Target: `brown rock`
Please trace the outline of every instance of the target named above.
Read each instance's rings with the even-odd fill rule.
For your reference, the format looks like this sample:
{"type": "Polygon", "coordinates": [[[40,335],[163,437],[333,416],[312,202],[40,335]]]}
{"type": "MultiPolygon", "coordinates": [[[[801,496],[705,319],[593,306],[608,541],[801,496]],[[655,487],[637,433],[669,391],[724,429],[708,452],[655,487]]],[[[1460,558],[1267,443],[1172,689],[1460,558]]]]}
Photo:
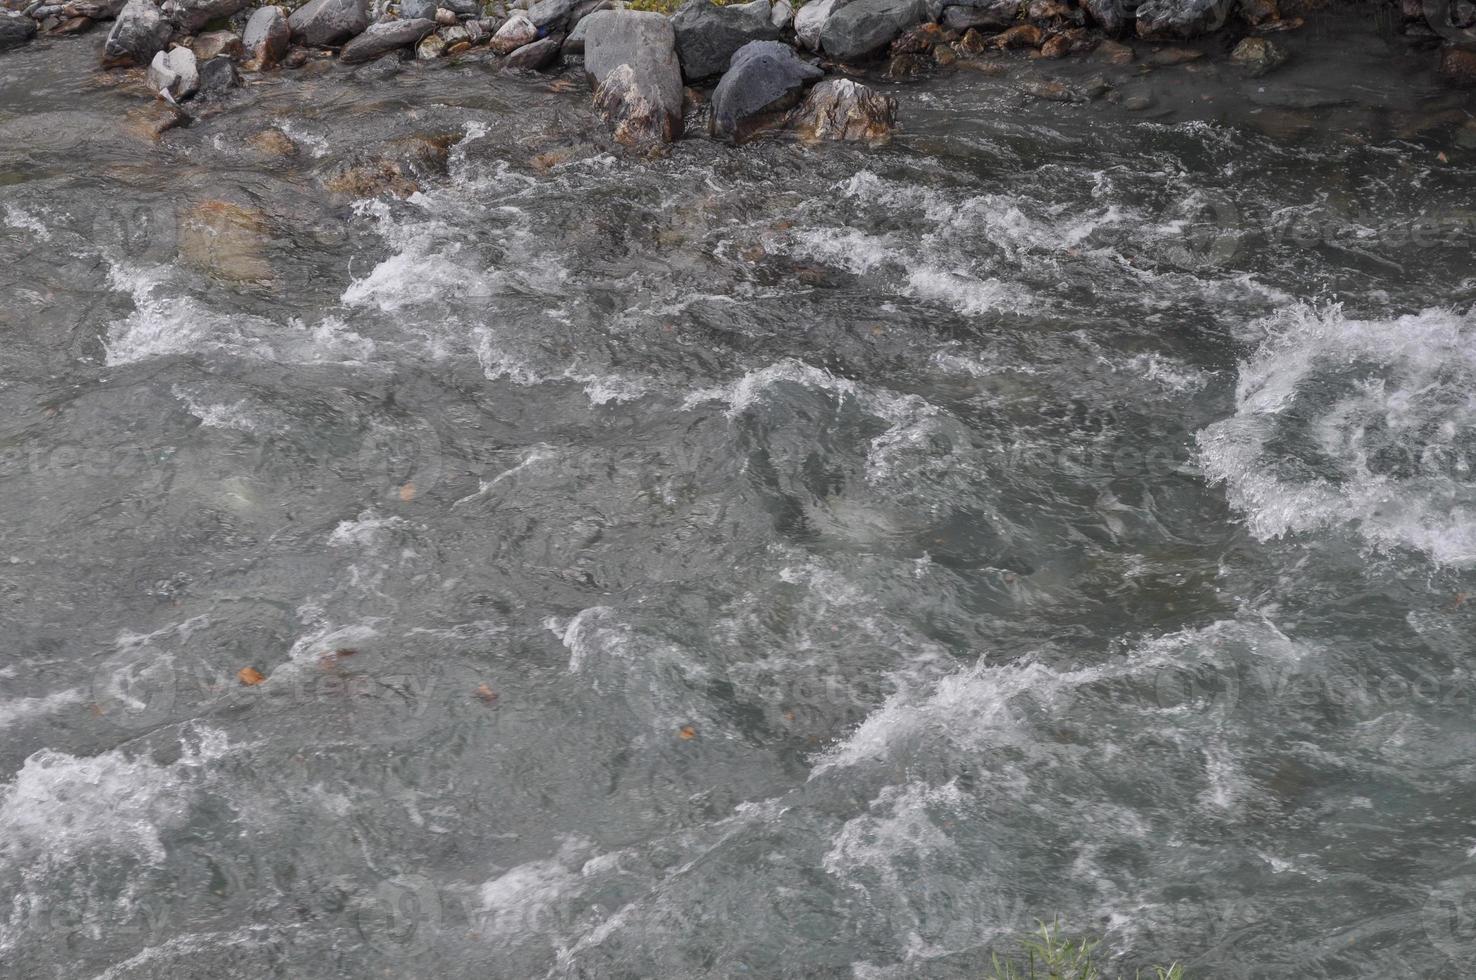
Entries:
{"type": "Polygon", "coordinates": [[[969,58],[961,58],[957,63],[958,68],[978,73],[991,77],[1000,77],[1007,74],[1007,68],[998,62],[969,58]]]}
{"type": "Polygon", "coordinates": [[[1047,59],[1058,59],[1066,57],[1071,51],[1072,42],[1071,38],[1064,34],[1057,34],[1048,38],[1042,45],[1038,53],[1039,57],[1047,59]]]}
{"type": "Polygon", "coordinates": [[[962,55],[976,55],[981,53],[989,46],[989,42],[976,30],[970,27],[954,45],[956,52],[962,55]]]}
{"type": "Polygon", "coordinates": [[[215,277],[236,282],[257,282],[273,279],[272,269],[265,255],[265,245],[269,235],[269,225],[262,211],[221,200],[207,200],[192,206],[181,217],[179,225],[179,256],[181,263],[201,270],[215,277]]]}
{"type": "Polygon", "coordinates": [[[1108,39],[1101,42],[1093,52],[1092,60],[1096,62],[1110,65],[1119,66],[1130,64],[1134,59],[1134,53],[1132,48],[1125,44],[1108,39]]]}
{"type": "Polygon", "coordinates": [[[295,156],[298,151],[297,145],[284,133],[280,130],[275,128],[269,128],[260,131],[247,138],[248,145],[257,151],[269,156],[280,157],[288,157],[295,156]]]}
{"type": "Polygon", "coordinates": [[[307,48],[299,46],[293,46],[281,61],[282,67],[290,69],[297,69],[306,65],[310,58],[310,53],[307,48]]]}
{"type": "Polygon", "coordinates": [[[1249,25],[1256,26],[1281,19],[1277,0],[1239,0],[1238,10],[1241,16],[1249,25]]]}
{"type": "Polygon", "coordinates": [[[952,48],[945,44],[939,44],[933,48],[932,56],[936,64],[943,67],[952,66],[957,60],[957,55],[952,48]]]}
{"type": "Polygon", "coordinates": [[[1448,83],[1461,87],[1476,87],[1476,51],[1452,47],[1443,47],[1440,52],[1438,66],[1438,73],[1448,83]]]}
{"type": "Polygon", "coordinates": [[[991,42],[992,46],[1001,49],[1026,47],[1037,48],[1043,43],[1043,31],[1034,25],[1024,24],[1010,28],[996,36],[991,42]]]}
{"type": "Polygon", "coordinates": [[[886,74],[887,78],[899,80],[915,78],[926,73],[933,64],[932,59],[926,59],[917,54],[904,52],[894,55],[889,62],[886,74]]]}
{"type": "Polygon", "coordinates": [[[194,38],[190,46],[198,61],[202,63],[220,55],[224,55],[233,59],[240,59],[244,52],[241,38],[232,31],[214,31],[203,33],[194,38]]]}
{"type": "Polygon", "coordinates": [[[1287,52],[1279,46],[1262,37],[1246,37],[1231,51],[1230,60],[1254,75],[1259,76],[1284,63],[1288,58],[1287,52]]]}
{"type": "Polygon", "coordinates": [[[460,56],[471,49],[472,45],[470,41],[459,41],[446,49],[446,56],[451,57],[460,56]]]}
{"type": "Polygon", "coordinates": [[[161,101],[154,101],[145,106],[129,110],[126,114],[126,128],[135,135],[148,140],[156,140],[165,132],[173,128],[185,125],[190,121],[188,116],[177,107],[161,101]]]}
{"type": "Polygon", "coordinates": [[[366,163],[342,168],[324,181],[325,187],[332,192],[354,198],[370,198],[388,194],[396,197],[405,198],[419,190],[418,184],[406,175],[402,167],[394,162],[385,160],[375,160],[366,163]]]}
{"type": "Polygon", "coordinates": [[[1062,82],[1051,80],[1027,80],[1019,84],[1020,92],[1048,101],[1067,102],[1080,101],[1079,97],[1062,82]]]}
{"type": "Polygon", "coordinates": [[[1158,48],[1150,53],[1147,59],[1148,64],[1157,67],[1168,67],[1183,64],[1204,58],[1204,52],[1196,49],[1179,47],[1158,48]]]}
{"type": "Polygon", "coordinates": [[[803,102],[790,112],[783,126],[808,140],[833,140],[862,141],[875,144],[889,140],[895,127],[896,99],[876,92],[849,79],[832,78],[821,81],[812,88],[803,102]]]}
{"type": "Polygon", "coordinates": [[[957,39],[957,34],[935,23],[925,23],[903,33],[891,44],[892,54],[911,53],[923,53],[931,51],[936,45],[951,42],[957,39]]]}

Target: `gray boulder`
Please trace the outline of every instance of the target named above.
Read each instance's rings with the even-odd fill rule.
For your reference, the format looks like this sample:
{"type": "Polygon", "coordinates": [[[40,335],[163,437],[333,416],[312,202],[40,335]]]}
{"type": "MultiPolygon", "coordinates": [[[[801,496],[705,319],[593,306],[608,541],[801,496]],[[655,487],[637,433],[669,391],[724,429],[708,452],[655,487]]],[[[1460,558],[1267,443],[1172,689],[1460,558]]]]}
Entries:
{"type": "Polygon", "coordinates": [[[1116,36],[1124,32],[1134,15],[1125,0],[1080,0],[1081,7],[1085,10],[1089,18],[1109,34],[1116,36]]]}
{"type": "Polygon", "coordinates": [[[37,32],[37,26],[36,21],[26,15],[3,12],[0,16],[0,52],[27,43],[37,32]]]}
{"type": "Polygon", "coordinates": [[[728,68],[731,57],[739,48],[754,40],[777,40],[781,32],[772,22],[772,10],[769,0],[753,0],[747,3],[718,6],[707,0],[688,0],[670,19],[675,33],[678,57],[683,73],[688,80],[697,80],[721,74],[728,68]]]}
{"type": "Polygon", "coordinates": [[[228,91],[241,85],[241,77],[231,59],[225,56],[218,56],[204,62],[199,67],[199,89],[196,99],[208,99],[221,97],[228,91]]]}
{"type": "Polygon", "coordinates": [[[212,21],[228,18],[251,5],[252,0],[165,0],[161,11],[184,33],[195,33],[212,21]]]}
{"type": "Polygon", "coordinates": [[[429,19],[434,20],[437,7],[435,0],[400,0],[399,7],[399,14],[401,19],[408,20],[429,19]]]}
{"type": "Polygon", "coordinates": [[[244,29],[242,40],[248,67],[260,69],[273,66],[285,56],[290,45],[291,29],[287,17],[278,6],[265,6],[253,12],[244,29]]]}
{"type": "Polygon", "coordinates": [[[841,61],[860,60],[885,47],[902,32],[925,19],[925,9],[922,0],[854,0],[827,18],[821,32],[821,47],[826,54],[841,61]]]}
{"type": "Polygon", "coordinates": [[[1188,39],[1212,32],[1223,26],[1235,0],[1145,0],[1136,8],[1136,31],[1140,37],[1154,39],[1188,39]]]}
{"type": "Polygon", "coordinates": [[[791,46],[775,41],[754,41],[743,46],[732,56],[730,66],[712,95],[712,134],[719,138],[738,141],[763,122],[763,116],[793,107],[799,100],[806,85],[824,76],[822,70],[800,59],[791,46]]]}
{"type": "Polygon", "coordinates": [[[156,53],[146,73],[146,82],[151,89],[169,101],[180,101],[194,94],[200,85],[197,61],[191,49],[180,46],[168,52],[161,51],[156,53]]]}
{"type": "Polygon", "coordinates": [[[369,62],[398,49],[413,46],[435,29],[435,21],[427,19],[383,21],[369,26],[365,31],[346,43],[340,53],[340,61],[346,64],[359,64],[369,62]]]}
{"type": "Polygon", "coordinates": [[[506,55],[525,45],[538,39],[538,29],[524,11],[516,11],[506,22],[501,25],[493,37],[491,47],[495,54],[506,55]]]}
{"type": "Polygon", "coordinates": [[[546,37],[518,49],[508,56],[503,65],[503,69],[511,71],[537,71],[547,66],[557,57],[563,38],[556,36],[546,37]]]}
{"type": "Polygon", "coordinates": [[[368,16],[364,0],[309,0],[309,2],[292,13],[288,19],[293,41],[303,44],[320,47],[338,45],[363,32],[368,26],[368,16]]]}
{"type": "Polygon", "coordinates": [[[568,19],[576,4],[576,0],[539,0],[527,10],[529,18],[535,26],[541,29],[555,30],[563,26],[568,19]]]}
{"type": "Polygon", "coordinates": [[[1015,24],[1019,6],[1018,0],[999,0],[983,5],[971,5],[966,1],[960,4],[950,4],[942,8],[940,21],[946,28],[962,33],[972,27],[988,31],[999,31],[1015,24]]]}
{"type": "Polygon", "coordinates": [[[682,132],[683,89],[674,31],[670,20],[661,14],[620,10],[599,11],[585,18],[585,71],[595,88],[595,106],[621,143],[634,148],[647,149],[675,140],[682,132]]]}
{"type": "Polygon", "coordinates": [[[481,13],[482,5],[480,0],[439,0],[438,6],[445,9],[449,9],[460,17],[475,17],[481,13]]]}
{"type": "Polygon", "coordinates": [[[172,26],[152,0],[128,0],[111,29],[104,45],[103,64],[109,66],[147,65],[167,44],[173,32],[172,26]]]}
{"type": "Polygon", "coordinates": [[[820,37],[824,24],[833,13],[845,5],[850,0],[809,0],[795,14],[793,24],[798,41],[802,46],[814,51],[820,50],[820,37]]]}

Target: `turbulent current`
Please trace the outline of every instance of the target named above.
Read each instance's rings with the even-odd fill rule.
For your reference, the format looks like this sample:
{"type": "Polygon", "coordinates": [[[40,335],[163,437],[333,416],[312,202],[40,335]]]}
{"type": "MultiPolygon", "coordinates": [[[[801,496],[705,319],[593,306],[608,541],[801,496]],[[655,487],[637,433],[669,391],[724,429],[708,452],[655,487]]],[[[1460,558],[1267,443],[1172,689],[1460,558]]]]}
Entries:
{"type": "Polygon", "coordinates": [[[1294,37],[1301,58],[1271,83],[1199,65],[1108,78],[1158,107],[1040,102],[1014,86],[1038,65],[891,86],[904,128],[888,147],[809,146],[767,137],[737,149],[694,136],[658,160],[632,160],[603,142],[582,86],[507,78],[474,64],[263,74],[242,105],[151,141],[129,120],[140,99],[94,71],[97,37],[32,45],[0,63],[0,975],[22,978],[977,978],[1040,919],[1099,937],[1112,975],[1177,959],[1197,978],[1456,978],[1476,955],[1476,439],[1476,166],[1469,98],[1437,87],[1373,32],[1294,37]],[[393,176],[400,194],[343,192],[353,166],[393,176]]]}

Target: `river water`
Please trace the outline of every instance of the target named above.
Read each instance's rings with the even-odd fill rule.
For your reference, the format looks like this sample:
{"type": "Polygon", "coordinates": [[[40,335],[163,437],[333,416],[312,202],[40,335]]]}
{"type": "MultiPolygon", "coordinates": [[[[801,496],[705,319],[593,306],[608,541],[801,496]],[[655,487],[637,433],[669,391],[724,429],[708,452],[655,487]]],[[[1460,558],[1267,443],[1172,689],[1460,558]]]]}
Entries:
{"type": "Polygon", "coordinates": [[[19,978],[354,977],[976,977],[1039,918],[1102,937],[1111,973],[1178,959],[1197,977],[1461,977],[1476,952],[1476,597],[1476,278],[1470,100],[1431,81],[1427,59],[1352,21],[1287,36],[1299,60],[1269,79],[1243,80],[1220,64],[1104,69],[1120,96],[1151,95],[1155,108],[1037,101],[1015,84],[1052,75],[1078,86],[1101,65],[1011,62],[1003,79],[967,73],[894,87],[905,129],[885,148],[685,140],[654,162],[612,154],[581,86],[503,77],[481,63],[265,75],[227,110],[150,141],[130,126],[141,92],[93,70],[100,36],[36,44],[0,58],[0,573],[0,963],[19,978]],[[449,155],[401,167],[415,194],[354,199],[324,187],[342,168],[429,133],[449,155]]]}

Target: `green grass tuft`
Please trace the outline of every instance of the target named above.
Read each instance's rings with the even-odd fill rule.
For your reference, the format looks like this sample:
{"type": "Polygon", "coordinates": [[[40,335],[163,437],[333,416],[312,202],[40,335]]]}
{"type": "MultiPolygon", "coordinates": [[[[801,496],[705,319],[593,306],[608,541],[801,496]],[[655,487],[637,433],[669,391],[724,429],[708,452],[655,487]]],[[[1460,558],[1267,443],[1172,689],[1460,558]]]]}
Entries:
{"type": "MultiPolygon", "coordinates": [[[[1094,954],[1100,943],[1082,938],[1072,939],[1062,936],[1059,922],[1050,924],[1041,922],[1037,932],[1021,941],[1023,952],[1023,963],[1016,959],[1001,959],[997,953],[991,956],[993,975],[987,980],[1104,980],[1104,976],[1095,963],[1094,954]]],[[[1146,977],[1140,972],[1136,980],[1189,980],[1182,965],[1174,963],[1167,967],[1153,967],[1150,975],[1146,977]]]]}

